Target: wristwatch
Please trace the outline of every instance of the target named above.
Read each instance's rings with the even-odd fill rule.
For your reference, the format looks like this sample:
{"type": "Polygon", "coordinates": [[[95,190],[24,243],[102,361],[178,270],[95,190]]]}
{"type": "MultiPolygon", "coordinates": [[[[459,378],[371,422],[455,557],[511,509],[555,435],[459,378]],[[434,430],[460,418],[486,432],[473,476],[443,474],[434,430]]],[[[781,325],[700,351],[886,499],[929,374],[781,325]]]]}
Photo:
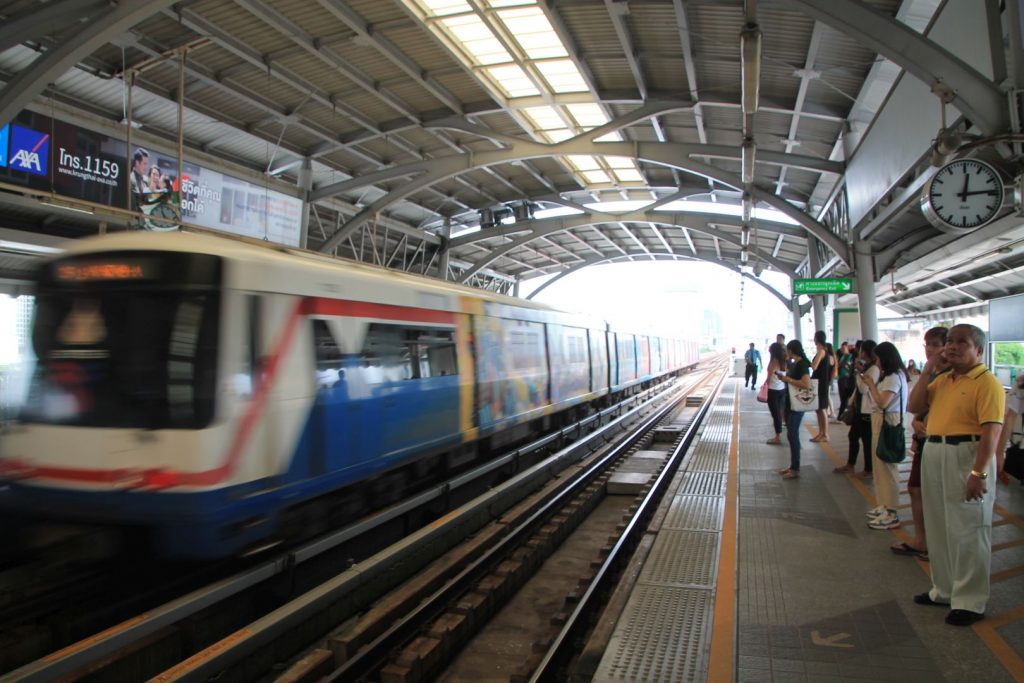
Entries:
{"type": "Polygon", "coordinates": [[[988,474],[988,471],[979,471],[972,469],[970,475],[983,480],[987,478],[988,474]]]}

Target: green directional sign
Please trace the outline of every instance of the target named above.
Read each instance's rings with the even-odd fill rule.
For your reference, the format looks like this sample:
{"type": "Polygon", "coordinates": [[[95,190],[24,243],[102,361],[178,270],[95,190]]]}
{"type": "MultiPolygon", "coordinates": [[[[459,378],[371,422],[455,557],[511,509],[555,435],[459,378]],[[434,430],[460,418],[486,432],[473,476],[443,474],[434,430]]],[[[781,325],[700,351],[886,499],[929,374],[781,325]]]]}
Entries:
{"type": "Polygon", "coordinates": [[[852,279],[846,278],[809,278],[805,279],[794,279],[793,290],[794,294],[816,295],[835,294],[843,294],[852,292],[853,288],[853,283],[852,279]]]}

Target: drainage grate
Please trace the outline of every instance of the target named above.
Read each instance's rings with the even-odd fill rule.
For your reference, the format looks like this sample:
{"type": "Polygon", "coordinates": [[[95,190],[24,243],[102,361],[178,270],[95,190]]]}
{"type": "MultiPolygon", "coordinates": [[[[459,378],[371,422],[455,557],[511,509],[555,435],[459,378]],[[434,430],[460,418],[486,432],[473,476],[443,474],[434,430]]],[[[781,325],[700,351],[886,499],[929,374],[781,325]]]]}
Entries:
{"type": "Polygon", "coordinates": [[[687,681],[703,680],[706,674],[706,642],[710,634],[710,614],[713,601],[710,590],[667,586],[637,585],[620,622],[625,627],[616,629],[593,680],[601,682],[624,681],[687,681]]]}

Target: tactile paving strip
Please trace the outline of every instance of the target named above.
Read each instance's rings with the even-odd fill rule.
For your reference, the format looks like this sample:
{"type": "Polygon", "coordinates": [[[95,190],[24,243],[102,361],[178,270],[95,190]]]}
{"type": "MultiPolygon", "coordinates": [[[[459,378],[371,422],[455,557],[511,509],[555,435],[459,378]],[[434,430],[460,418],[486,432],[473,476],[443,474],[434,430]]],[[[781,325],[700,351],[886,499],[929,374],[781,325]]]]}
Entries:
{"type": "Polygon", "coordinates": [[[637,585],[621,618],[593,680],[601,682],[622,681],[688,681],[703,680],[706,668],[705,648],[700,646],[709,631],[713,600],[711,591],[706,589],[643,585],[637,585]]]}
{"type": "Polygon", "coordinates": [[[656,542],[653,546],[638,580],[642,583],[669,584],[687,586],[713,587],[717,564],[720,533],[716,529],[714,532],[667,529],[663,527],[656,542]]]}

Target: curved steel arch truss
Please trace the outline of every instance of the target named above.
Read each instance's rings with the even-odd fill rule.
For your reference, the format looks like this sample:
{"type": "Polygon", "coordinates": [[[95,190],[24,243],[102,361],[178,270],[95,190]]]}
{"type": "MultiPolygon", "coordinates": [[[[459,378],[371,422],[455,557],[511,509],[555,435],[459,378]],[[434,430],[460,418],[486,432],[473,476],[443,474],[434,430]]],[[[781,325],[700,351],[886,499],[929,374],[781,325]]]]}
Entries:
{"type": "MultiPolygon", "coordinates": [[[[556,233],[570,231],[576,228],[589,227],[606,223],[645,223],[691,230],[712,236],[739,249],[743,246],[738,238],[711,225],[712,217],[705,214],[687,214],[652,212],[632,212],[623,214],[599,214],[577,215],[531,222],[529,232],[508,243],[493,249],[484,257],[474,262],[470,268],[462,274],[461,282],[483,269],[504,255],[534,240],[556,233]],[[686,216],[685,222],[680,220],[678,216],[686,216]]],[[[752,257],[770,265],[791,278],[797,277],[795,271],[780,260],[749,245],[752,257]]],[[[465,238],[456,238],[451,242],[455,246],[468,244],[501,235],[502,231],[490,231],[482,234],[476,233],[465,238]]],[[[642,258],[647,254],[638,254],[642,258]]]]}
{"type": "MultiPolygon", "coordinates": [[[[627,115],[602,126],[560,143],[548,144],[519,140],[504,149],[446,157],[400,166],[321,188],[309,194],[309,200],[314,201],[366,184],[404,176],[415,176],[403,186],[389,193],[361,210],[325,241],[319,250],[328,252],[377,214],[414,193],[456,175],[497,164],[542,157],[573,155],[621,156],[656,164],[702,176],[739,191],[745,187],[737,174],[724,171],[710,164],[698,161],[693,157],[715,155],[717,151],[701,145],[643,142],[594,142],[594,138],[600,137],[642,117],[627,115]]],[[[805,213],[769,191],[754,187],[751,192],[754,200],[768,205],[794,220],[804,229],[823,243],[847,265],[852,265],[847,246],[839,236],[805,213]]],[[[839,172],[842,166],[823,168],[821,160],[808,160],[807,164],[816,163],[820,170],[839,172]]],[[[639,108],[645,116],[651,116],[656,107],[649,105],[639,108]]]]}
{"type": "MultiPolygon", "coordinates": [[[[643,260],[702,261],[721,266],[751,280],[764,288],[778,299],[786,307],[790,306],[791,300],[766,283],[739,268],[712,258],[696,255],[683,255],[666,252],[651,252],[651,258],[643,260]]],[[[572,266],[557,274],[525,298],[530,301],[538,294],[556,281],[590,266],[631,259],[623,255],[602,257],[596,255],[586,259],[582,262],[572,266]]]]}

